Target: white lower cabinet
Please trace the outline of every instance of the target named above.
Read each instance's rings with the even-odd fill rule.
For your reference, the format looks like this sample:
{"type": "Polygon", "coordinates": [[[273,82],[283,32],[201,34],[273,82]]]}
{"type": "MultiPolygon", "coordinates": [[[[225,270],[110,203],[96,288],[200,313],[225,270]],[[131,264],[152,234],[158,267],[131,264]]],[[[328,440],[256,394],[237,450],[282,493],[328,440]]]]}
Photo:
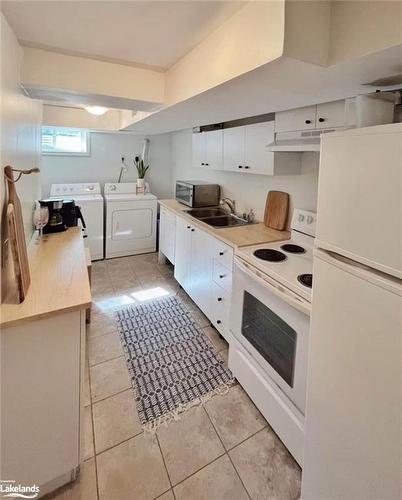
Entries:
{"type": "Polygon", "coordinates": [[[202,229],[190,223],[179,215],[176,220],[175,255],[175,268],[174,277],[228,342],[230,337],[228,324],[229,320],[232,274],[233,249],[202,229]]]}
{"type": "Polygon", "coordinates": [[[175,244],[176,222],[176,218],[175,214],[161,206],[160,213],[160,220],[159,243],[159,250],[173,265],[175,262],[175,244]]]}
{"type": "Polygon", "coordinates": [[[175,260],[174,277],[186,291],[189,289],[190,283],[190,273],[191,251],[191,231],[192,227],[190,223],[181,217],[177,217],[176,220],[175,245],[175,260]]]}

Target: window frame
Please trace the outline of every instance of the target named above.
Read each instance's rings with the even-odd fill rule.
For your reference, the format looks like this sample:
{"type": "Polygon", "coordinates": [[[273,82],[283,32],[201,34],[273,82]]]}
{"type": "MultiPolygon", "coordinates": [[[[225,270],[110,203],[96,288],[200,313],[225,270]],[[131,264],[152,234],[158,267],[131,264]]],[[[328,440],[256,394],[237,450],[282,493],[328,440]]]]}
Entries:
{"type": "Polygon", "coordinates": [[[68,127],[50,126],[42,125],[41,130],[41,155],[50,156],[80,156],[84,157],[91,156],[91,152],[90,147],[91,143],[90,138],[90,130],[77,127],[68,127]],[[86,151],[84,152],[78,152],[65,150],[57,151],[43,151],[43,145],[42,141],[43,131],[44,128],[60,130],[60,129],[73,130],[78,130],[85,133],[85,137],[86,151]]]}

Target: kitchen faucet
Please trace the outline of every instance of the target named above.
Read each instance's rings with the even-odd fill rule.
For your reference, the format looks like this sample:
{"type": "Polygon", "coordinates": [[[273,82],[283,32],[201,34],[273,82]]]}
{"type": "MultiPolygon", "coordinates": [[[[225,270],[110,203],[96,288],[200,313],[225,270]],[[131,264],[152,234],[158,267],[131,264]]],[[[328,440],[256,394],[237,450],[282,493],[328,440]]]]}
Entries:
{"type": "Polygon", "coordinates": [[[220,200],[220,205],[222,205],[226,204],[229,208],[231,213],[235,215],[236,214],[235,201],[228,198],[224,198],[220,200]]]}

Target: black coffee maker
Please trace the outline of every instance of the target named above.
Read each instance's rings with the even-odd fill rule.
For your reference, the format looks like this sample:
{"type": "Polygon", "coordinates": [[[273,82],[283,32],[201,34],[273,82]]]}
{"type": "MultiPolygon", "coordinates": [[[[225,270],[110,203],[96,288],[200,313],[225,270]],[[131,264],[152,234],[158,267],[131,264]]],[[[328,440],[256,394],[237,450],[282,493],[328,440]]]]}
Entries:
{"type": "Polygon", "coordinates": [[[65,231],[67,229],[78,225],[78,221],[81,221],[81,226],[86,230],[86,226],[80,207],[76,205],[74,200],[66,199],[47,199],[43,200],[39,200],[40,206],[48,208],[49,214],[49,221],[43,229],[43,234],[46,234],[65,231]]]}

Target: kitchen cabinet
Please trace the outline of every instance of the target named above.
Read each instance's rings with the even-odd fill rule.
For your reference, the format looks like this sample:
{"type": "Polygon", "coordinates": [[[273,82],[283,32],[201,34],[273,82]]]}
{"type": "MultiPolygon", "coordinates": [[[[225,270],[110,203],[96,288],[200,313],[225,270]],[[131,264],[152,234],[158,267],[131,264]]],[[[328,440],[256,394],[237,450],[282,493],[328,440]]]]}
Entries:
{"type": "Polygon", "coordinates": [[[186,291],[190,286],[190,273],[191,251],[191,236],[193,227],[188,221],[181,217],[177,217],[176,220],[175,243],[175,260],[174,277],[186,291]]]}
{"type": "Polygon", "coordinates": [[[203,230],[197,227],[191,227],[191,243],[190,274],[189,287],[188,291],[190,296],[205,314],[209,315],[211,308],[211,287],[213,264],[213,258],[210,250],[213,248],[215,239],[203,230]]]}
{"type": "Polygon", "coordinates": [[[331,102],[279,112],[275,114],[275,133],[284,132],[328,128],[337,128],[346,126],[347,118],[346,120],[345,104],[345,100],[341,100],[331,102]]]}
{"type": "Polygon", "coordinates": [[[159,243],[159,251],[173,264],[175,264],[175,248],[176,226],[176,216],[171,212],[163,207],[161,207],[160,212],[160,220],[159,243]]]}
{"type": "Polygon", "coordinates": [[[267,175],[286,175],[299,174],[301,157],[299,153],[284,153],[278,154],[269,151],[267,146],[274,141],[275,123],[271,121],[224,129],[223,134],[223,148],[224,170],[240,172],[241,173],[267,175]]]}
{"type": "Polygon", "coordinates": [[[193,133],[192,138],[192,161],[193,167],[201,167],[205,169],[221,169],[223,166],[223,129],[215,130],[197,133],[193,133]]]}
{"type": "Polygon", "coordinates": [[[66,231],[48,235],[46,241],[29,245],[28,251],[31,274],[31,283],[24,302],[17,304],[8,300],[0,305],[1,348],[1,367],[0,388],[2,395],[1,417],[2,425],[2,477],[15,480],[16,484],[40,486],[40,496],[49,493],[74,479],[83,460],[84,371],[85,361],[86,309],[91,305],[91,299],[85,251],[81,228],[71,228],[66,231]]]}
{"type": "Polygon", "coordinates": [[[346,126],[345,104],[344,100],[325,103],[319,104],[318,103],[316,113],[316,128],[337,128],[346,126]]]}
{"type": "Polygon", "coordinates": [[[178,216],[176,221],[175,256],[175,267],[174,276],[184,289],[222,335],[229,341],[229,316],[233,258],[233,249],[219,240],[215,238],[202,229],[190,223],[185,219],[178,216]]]}

